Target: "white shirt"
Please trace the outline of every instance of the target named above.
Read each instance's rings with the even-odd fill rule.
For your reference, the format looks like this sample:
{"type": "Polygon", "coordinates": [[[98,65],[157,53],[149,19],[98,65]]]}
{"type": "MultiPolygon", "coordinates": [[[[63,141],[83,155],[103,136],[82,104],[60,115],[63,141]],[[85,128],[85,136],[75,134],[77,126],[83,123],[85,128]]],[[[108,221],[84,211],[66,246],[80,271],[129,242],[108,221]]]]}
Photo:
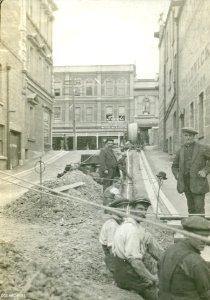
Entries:
{"type": "Polygon", "coordinates": [[[132,218],[129,217],[118,227],[115,233],[114,238],[112,245],[112,251],[114,255],[122,259],[125,259],[129,261],[133,259],[142,259],[146,252],[148,251],[152,256],[159,259],[162,253],[162,249],[149,232],[146,232],[145,229],[132,218]]]}
{"type": "Polygon", "coordinates": [[[103,245],[107,246],[108,247],[112,247],[112,243],[113,241],[114,235],[116,231],[119,226],[119,225],[116,220],[116,218],[117,217],[113,216],[105,222],[102,227],[99,237],[99,242],[103,245]]]}

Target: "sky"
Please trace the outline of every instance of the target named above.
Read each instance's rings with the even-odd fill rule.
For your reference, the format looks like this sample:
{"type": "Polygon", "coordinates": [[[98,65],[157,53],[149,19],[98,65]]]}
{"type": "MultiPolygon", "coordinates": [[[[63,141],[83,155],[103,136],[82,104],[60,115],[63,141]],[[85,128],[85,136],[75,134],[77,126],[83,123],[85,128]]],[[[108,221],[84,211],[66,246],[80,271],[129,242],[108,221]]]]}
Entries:
{"type": "Polygon", "coordinates": [[[164,13],[164,18],[166,18],[170,0],[54,0],[58,8],[54,15],[55,17],[53,29],[53,49],[54,65],[97,65],[136,64],[137,78],[156,78],[158,71],[158,61],[159,57],[158,46],[158,39],[153,36],[159,29],[158,21],[160,13],[164,13]]]}

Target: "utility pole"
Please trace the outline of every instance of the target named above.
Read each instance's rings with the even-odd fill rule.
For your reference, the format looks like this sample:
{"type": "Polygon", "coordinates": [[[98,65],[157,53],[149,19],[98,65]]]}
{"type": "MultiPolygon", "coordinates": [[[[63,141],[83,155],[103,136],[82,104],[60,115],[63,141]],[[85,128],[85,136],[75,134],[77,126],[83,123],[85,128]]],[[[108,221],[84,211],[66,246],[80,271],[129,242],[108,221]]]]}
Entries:
{"type": "Polygon", "coordinates": [[[6,66],[6,96],[7,102],[6,106],[7,122],[7,169],[9,170],[11,169],[10,162],[11,158],[10,147],[10,85],[9,76],[9,72],[11,69],[11,67],[7,65],[6,66]]]}
{"type": "MultiPolygon", "coordinates": [[[[69,72],[69,116],[70,114],[70,109],[72,106],[72,119],[73,135],[73,150],[77,150],[77,146],[76,133],[76,125],[75,108],[75,78],[71,79],[71,75],[69,72]],[[71,89],[72,91],[72,98],[70,97],[71,95],[71,89]],[[72,104],[71,106],[71,102],[72,100],[72,104]]],[[[70,126],[71,128],[71,123],[70,126]]]]}
{"type": "Polygon", "coordinates": [[[77,150],[76,135],[76,124],[75,109],[75,81],[73,81],[72,97],[73,111],[73,150],[77,150]]]}

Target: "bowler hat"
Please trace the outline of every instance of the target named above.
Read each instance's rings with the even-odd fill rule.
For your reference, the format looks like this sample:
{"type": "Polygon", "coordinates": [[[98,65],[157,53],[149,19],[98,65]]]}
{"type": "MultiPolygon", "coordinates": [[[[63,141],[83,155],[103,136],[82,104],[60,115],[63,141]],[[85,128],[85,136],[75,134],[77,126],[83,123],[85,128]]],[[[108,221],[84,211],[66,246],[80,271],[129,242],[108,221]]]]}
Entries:
{"type": "Polygon", "coordinates": [[[148,198],[144,197],[140,198],[138,198],[131,201],[130,200],[130,204],[129,202],[130,206],[134,206],[134,207],[138,204],[142,204],[148,206],[148,208],[151,204],[150,200],[148,198]]]}
{"type": "Polygon", "coordinates": [[[167,179],[166,174],[165,172],[161,171],[156,175],[156,176],[163,179],[164,180],[166,180],[167,179]]]}
{"type": "Polygon", "coordinates": [[[182,219],[181,223],[183,227],[183,229],[202,235],[210,235],[210,228],[209,223],[204,217],[198,216],[190,216],[190,217],[182,219]]]}
{"type": "Polygon", "coordinates": [[[124,205],[128,205],[129,204],[129,200],[125,199],[119,199],[112,201],[109,205],[109,207],[119,207],[124,205]]]}
{"type": "Polygon", "coordinates": [[[194,135],[198,134],[198,130],[197,132],[194,128],[190,127],[186,127],[182,128],[182,130],[183,133],[186,132],[194,135]]]}

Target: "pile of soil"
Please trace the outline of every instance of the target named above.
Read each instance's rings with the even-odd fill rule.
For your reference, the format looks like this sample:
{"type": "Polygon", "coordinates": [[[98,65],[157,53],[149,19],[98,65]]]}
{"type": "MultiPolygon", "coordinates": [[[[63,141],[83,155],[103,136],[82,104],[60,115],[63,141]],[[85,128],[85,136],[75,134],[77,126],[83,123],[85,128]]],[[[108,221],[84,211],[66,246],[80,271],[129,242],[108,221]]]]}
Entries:
{"type": "MultiPolygon", "coordinates": [[[[12,292],[23,291],[26,299],[37,300],[108,300],[142,300],[140,296],[133,292],[126,291],[118,288],[113,282],[112,276],[108,271],[103,261],[104,255],[100,244],[98,238],[102,225],[107,217],[103,212],[103,210],[80,202],[75,200],[58,198],[51,194],[40,197],[40,193],[33,191],[29,191],[14,202],[4,208],[4,212],[7,216],[15,218],[18,222],[24,223],[25,229],[24,234],[18,236],[18,232],[13,234],[16,236],[17,253],[10,249],[14,249],[12,245],[8,245],[8,249],[2,252],[4,257],[9,256],[12,263],[10,264],[15,270],[7,268],[8,273],[6,281],[4,284],[4,292],[12,292]]],[[[83,181],[86,185],[71,190],[69,194],[95,203],[102,204],[102,188],[90,177],[77,170],[64,174],[63,178],[45,182],[44,185],[48,187],[53,188],[66,184],[83,181]]],[[[153,226],[145,224],[150,232],[151,231],[164,247],[168,244],[171,238],[171,234],[160,230],[153,226]]],[[[0,264],[1,274],[4,267],[0,264]]]]}
{"type": "Polygon", "coordinates": [[[0,242],[0,297],[6,299],[7,299],[7,295],[12,296],[16,294],[16,293],[20,293],[20,287],[22,286],[22,282],[24,281],[27,276],[27,271],[28,270],[24,269],[23,265],[27,265],[28,261],[26,261],[28,260],[23,258],[23,253],[15,247],[15,245],[9,242],[6,242],[2,240],[0,242]]]}
{"type": "MultiPolygon", "coordinates": [[[[75,224],[83,220],[90,214],[84,207],[84,204],[74,199],[70,199],[61,198],[61,196],[57,197],[55,193],[49,192],[45,189],[43,189],[43,194],[32,190],[27,192],[15,201],[5,206],[4,213],[8,216],[14,217],[20,220],[38,223],[42,222],[49,223],[58,223],[56,222],[75,224]],[[81,220],[78,219],[78,215],[79,217],[81,220]]],[[[102,187],[94,181],[92,177],[85,175],[82,171],[76,170],[65,174],[62,178],[44,182],[45,187],[52,189],[65,185],[72,184],[78,182],[84,182],[85,184],[75,189],[70,189],[67,195],[87,200],[94,203],[102,204],[102,187]]],[[[34,186],[33,189],[41,189],[34,186]]],[[[85,204],[88,210],[90,206],[85,204]]]]}

